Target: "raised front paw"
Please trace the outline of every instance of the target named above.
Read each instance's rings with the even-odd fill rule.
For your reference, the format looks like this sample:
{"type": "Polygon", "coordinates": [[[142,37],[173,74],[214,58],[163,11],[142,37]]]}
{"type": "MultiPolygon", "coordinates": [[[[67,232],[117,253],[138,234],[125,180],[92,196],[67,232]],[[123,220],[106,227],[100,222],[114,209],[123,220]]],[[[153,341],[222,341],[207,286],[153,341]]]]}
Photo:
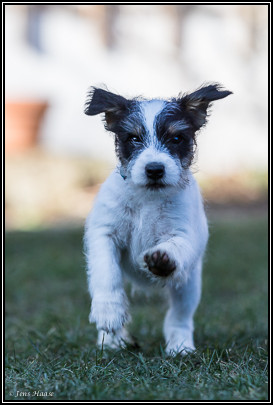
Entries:
{"type": "Polygon", "coordinates": [[[155,250],[157,251],[152,251],[145,254],[144,256],[144,260],[148,267],[148,268],[154,275],[162,277],[166,277],[170,275],[176,268],[176,264],[175,263],[169,256],[165,251],[155,250]]]}

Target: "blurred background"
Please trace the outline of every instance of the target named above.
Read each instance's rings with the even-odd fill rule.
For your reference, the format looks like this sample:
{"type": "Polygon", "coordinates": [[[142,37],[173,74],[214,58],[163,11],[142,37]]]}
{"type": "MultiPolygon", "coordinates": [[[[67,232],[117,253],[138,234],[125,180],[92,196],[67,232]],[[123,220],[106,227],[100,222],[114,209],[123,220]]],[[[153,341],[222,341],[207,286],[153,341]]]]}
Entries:
{"type": "Polygon", "coordinates": [[[267,377],[268,273],[267,232],[268,81],[268,13],[266,5],[66,5],[40,4],[5,5],[5,196],[6,233],[5,254],[6,342],[6,380],[7,398],[12,401],[18,392],[33,391],[54,392],[54,399],[82,400],[124,398],[135,400],[159,399],[226,400],[266,400],[268,389],[267,377]],[[105,131],[100,116],[88,117],[83,113],[88,87],[105,85],[112,91],[127,97],[175,97],[181,92],[189,92],[210,81],[220,83],[234,94],[213,104],[210,121],[198,136],[198,154],[193,169],[204,195],[210,227],[210,238],[204,265],[202,302],[197,311],[195,339],[197,354],[189,362],[161,359],[164,342],[162,334],[163,313],[166,308],[162,291],[147,299],[143,296],[130,297],[133,320],[129,330],[140,341],[142,358],[125,351],[106,364],[96,348],[96,327],[87,323],[90,301],[88,297],[82,241],[84,222],[100,185],[116,165],[113,137],[105,131]],[[161,371],[153,372],[157,361],[161,371]],[[109,380],[102,373],[107,367],[109,380]],[[154,384],[149,392],[149,380],[154,384]]]}
{"type": "Polygon", "coordinates": [[[267,5],[60,5],[5,5],[5,96],[6,204],[6,229],[34,229],[52,226],[83,224],[99,185],[116,165],[112,136],[104,130],[100,117],[88,117],[83,113],[88,87],[105,85],[112,91],[128,97],[140,96],[169,98],[195,89],[205,82],[218,82],[235,94],[214,104],[210,121],[198,137],[198,157],[193,169],[201,185],[211,216],[228,212],[234,218],[239,215],[258,215],[265,212],[267,196],[267,155],[268,43],[267,5]]]}

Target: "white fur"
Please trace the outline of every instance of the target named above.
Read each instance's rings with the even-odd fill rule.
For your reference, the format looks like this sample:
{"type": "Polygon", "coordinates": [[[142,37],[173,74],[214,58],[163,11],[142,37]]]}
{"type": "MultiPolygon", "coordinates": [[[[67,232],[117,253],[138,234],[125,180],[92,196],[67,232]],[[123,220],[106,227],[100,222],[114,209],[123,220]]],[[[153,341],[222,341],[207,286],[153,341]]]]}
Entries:
{"type": "MultiPolygon", "coordinates": [[[[166,173],[162,182],[166,185],[170,185],[174,186],[179,184],[180,178],[180,164],[173,159],[168,153],[157,149],[155,145],[150,146],[142,152],[134,163],[128,176],[131,175],[131,179],[134,184],[140,186],[145,186],[147,182],[147,178],[145,172],[145,166],[150,162],[155,162],[162,163],[165,167],[166,173]]],[[[130,170],[130,164],[129,167],[130,170]]]]}
{"type": "Polygon", "coordinates": [[[207,224],[201,199],[196,182],[191,176],[188,187],[170,195],[151,193],[145,196],[143,191],[134,192],[134,187],[123,180],[118,172],[114,172],[103,185],[97,197],[96,203],[86,222],[85,242],[88,266],[88,281],[89,289],[92,299],[92,306],[90,320],[96,322],[98,329],[118,334],[125,323],[129,321],[128,302],[124,290],[123,277],[124,273],[132,280],[144,286],[154,284],[164,285],[169,291],[171,306],[167,314],[164,324],[164,332],[168,352],[194,349],[193,340],[193,315],[199,301],[201,285],[201,263],[207,240],[208,234],[207,224]],[[177,263],[177,269],[166,279],[157,277],[148,270],[143,258],[147,251],[158,251],[165,251],[177,263]],[[123,249],[127,250],[122,254],[123,249]]]}
{"type": "MultiPolygon", "coordinates": [[[[164,287],[169,293],[170,306],[164,321],[164,332],[167,353],[172,354],[194,350],[193,333],[193,316],[200,300],[202,261],[208,237],[208,226],[198,185],[188,169],[186,175],[188,182],[181,184],[181,177],[186,177],[180,164],[162,146],[151,141],[143,151],[128,164],[126,181],[119,175],[119,170],[115,170],[103,184],[98,194],[92,211],[87,218],[85,233],[85,246],[87,262],[88,286],[92,301],[90,321],[95,322],[99,331],[98,343],[116,346],[124,340],[130,340],[123,327],[129,321],[128,302],[124,289],[124,277],[127,276],[132,281],[145,287],[152,286],[164,287]],[[149,270],[144,259],[145,254],[151,254],[158,251],[167,254],[176,265],[176,270],[167,277],[156,276],[149,270]],[[146,164],[155,161],[164,164],[166,172],[163,181],[165,188],[157,190],[150,190],[145,187],[146,182],[145,169],[146,164]]],[[[149,129],[150,139],[154,138],[153,129],[153,119],[165,103],[157,100],[154,104],[146,103],[143,108],[146,125],[149,129]]]]}
{"type": "Polygon", "coordinates": [[[143,115],[143,120],[146,127],[150,135],[150,139],[155,143],[156,143],[157,139],[155,135],[154,120],[156,116],[160,113],[165,106],[166,102],[162,100],[151,100],[149,101],[144,101],[140,103],[141,110],[143,115]]]}

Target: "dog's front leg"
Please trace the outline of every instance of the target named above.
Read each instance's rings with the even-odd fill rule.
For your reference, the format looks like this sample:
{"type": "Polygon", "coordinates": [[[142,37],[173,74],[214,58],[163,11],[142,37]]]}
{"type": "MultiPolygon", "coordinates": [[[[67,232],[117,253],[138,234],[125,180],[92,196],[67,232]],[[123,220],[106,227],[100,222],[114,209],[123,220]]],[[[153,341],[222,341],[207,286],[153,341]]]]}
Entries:
{"type": "Polygon", "coordinates": [[[119,264],[120,257],[120,253],[111,237],[104,232],[100,232],[96,231],[86,236],[85,242],[87,253],[87,259],[88,271],[87,269],[89,291],[92,298],[91,310],[89,318],[90,322],[95,322],[98,330],[102,330],[113,335],[119,333],[123,326],[129,319],[128,310],[128,301],[123,287],[123,283],[121,271],[119,264]]]}
{"type": "Polygon", "coordinates": [[[195,242],[193,238],[183,236],[176,236],[158,244],[144,252],[142,256],[142,264],[141,266],[144,270],[149,272],[151,277],[155,279],[159,277],[168,280],[168,284],[172,285],[176,287],[185,283],[201,252],[201,245],[195,242]]]}

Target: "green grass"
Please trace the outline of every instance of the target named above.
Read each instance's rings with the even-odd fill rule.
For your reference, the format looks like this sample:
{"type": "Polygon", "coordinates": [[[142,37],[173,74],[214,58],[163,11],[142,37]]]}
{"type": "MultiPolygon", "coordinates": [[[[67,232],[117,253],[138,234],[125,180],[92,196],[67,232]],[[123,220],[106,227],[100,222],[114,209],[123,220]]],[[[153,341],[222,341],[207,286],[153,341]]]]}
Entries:
{"type": "Polygon", "coordinates": [[[82,250],[82,230],[49,230],[33,232],[8,232],[6,238],[6,400],[141,400],[267,400],[267,225],[265,219],[250,219],[240,222],[216,222],[211,225],[211,235],[204,268],[202,300],[195,316],[195,331],[196,353],[181,357],[169,358],[164,353],[164,340],[162,334],[162,323],[166,306],[160,294],[153,294],[150,299],[140,295],[131,299],[133,319],[130,329],[141,345],[140,349],[127,348],[116,351],[101,350],[95,346],[96,332],[94,325],[88,325],[89,303],[82,250]]]}

